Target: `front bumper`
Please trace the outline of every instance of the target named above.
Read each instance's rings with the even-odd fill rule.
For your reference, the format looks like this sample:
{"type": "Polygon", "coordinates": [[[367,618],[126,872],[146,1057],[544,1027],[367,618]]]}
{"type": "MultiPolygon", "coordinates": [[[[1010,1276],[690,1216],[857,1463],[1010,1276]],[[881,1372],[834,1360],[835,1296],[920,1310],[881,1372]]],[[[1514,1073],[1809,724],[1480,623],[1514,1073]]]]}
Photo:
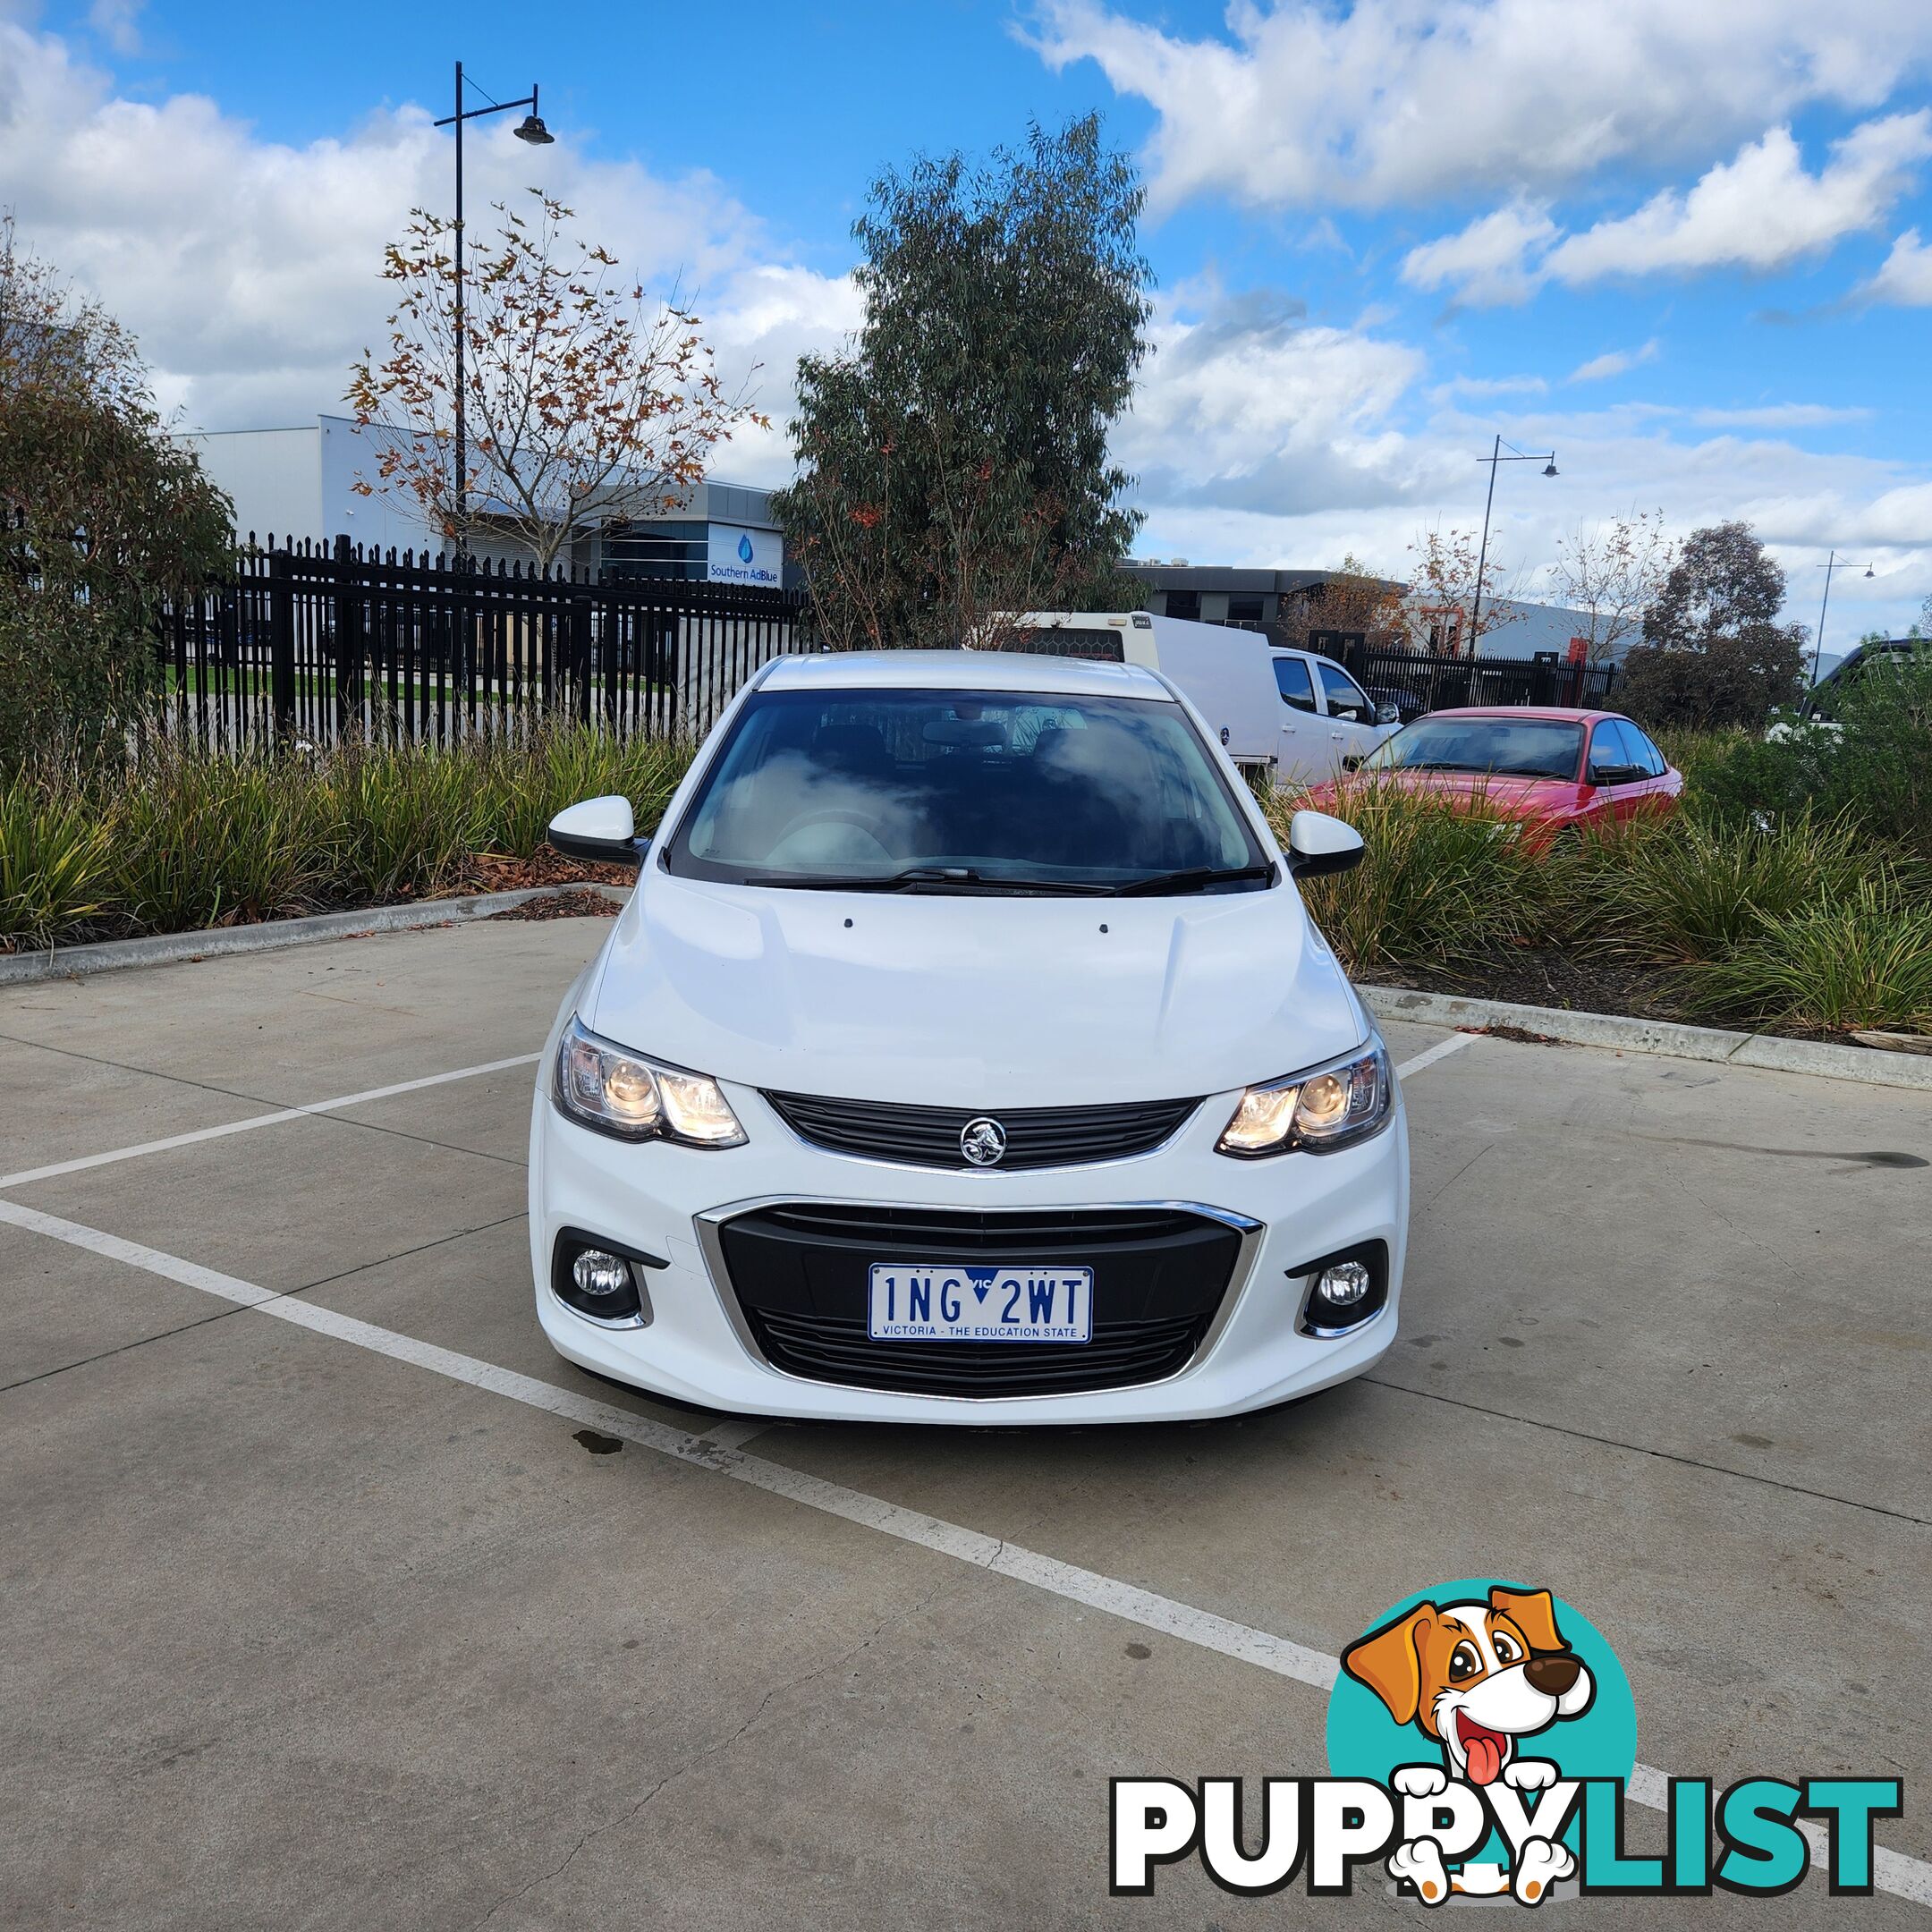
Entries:
{"type": "Polygon", "coordinates": [[[561,1356],[602,1375],[706,1408],[760,1416],[987,1426],[1195,1419],[1235,1414],[1300,1396],[1363,1372],[1395,1336],[1408,1214],[1408,1148],[1399,1091],[1389,1124],[1371,1140],[1339,1152],[1241,1162],[1215,1153],[1214,1143],[1239,1095],[1210,1096],[1170,1141],[1150,1154],[1092,1165],[1015,1173],[925,1169],[838,1155],[801,1140],[755,1090],[725,1082],[725,1092],[750,1137],[745,1146],[720,1152],[614,1140],[564,1119],[540,1084],[532,1111],[530,1175],[531,1259],[540,1324],[561,1356]],[[735,1216],[786,1202],[946,1210],[1097,1210],[1176,1206],[1237,1227],[1241,1238],[1224,1293],[1189,1360],[1156,1379],[1130,1385],[1034,1395],[978,1396],[890,1392],[783,1372],[764,1358],[733,1284],[718,1230],[735,1216]],[[563,1229],[584,1230],[669,1263],[645,1275],[651,1311],[645,1326],[603,1326],[562,1303],[549,1287],[553,1246],[563,1229]],[[1303,1332],[1309,1261],[1375,1240],[1387,1243],[1389,1275],[1386,1304],[1357,1328],[1330,1339],[1303,1332]]]}

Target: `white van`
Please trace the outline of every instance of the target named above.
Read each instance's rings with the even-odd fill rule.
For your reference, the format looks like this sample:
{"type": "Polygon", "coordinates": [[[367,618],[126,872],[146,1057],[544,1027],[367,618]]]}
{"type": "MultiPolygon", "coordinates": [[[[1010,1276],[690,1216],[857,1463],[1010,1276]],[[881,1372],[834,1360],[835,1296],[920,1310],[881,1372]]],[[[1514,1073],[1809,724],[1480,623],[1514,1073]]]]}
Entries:
{"type": "Polygon", "coordinates": [[[1030,652],[1144,665],[1167,674],[1208,724],[1237,766],[1271,769],[1277,786],[1299,787],[1338,775],[1345,757],[1365,757],[1400,727],[1394,706],[1377,707],[1340,665],[1318,655],[1276,646],[1261,634],[1240,629],[1135,611],[1123,613],[1027,613],[1021,618],[1021,648],[1030,652]]]}

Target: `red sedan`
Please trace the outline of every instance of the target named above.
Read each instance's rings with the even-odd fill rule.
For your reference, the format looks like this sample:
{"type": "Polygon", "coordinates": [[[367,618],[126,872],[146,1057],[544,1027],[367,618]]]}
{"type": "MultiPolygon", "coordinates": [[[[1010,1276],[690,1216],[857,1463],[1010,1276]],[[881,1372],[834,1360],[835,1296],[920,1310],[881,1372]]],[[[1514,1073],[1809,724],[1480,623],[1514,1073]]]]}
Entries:
{"type": "Polygon", "coordinates": [[[1621,715],[1595,710],[1552,708],[1474,708],[1434,712],[1413,721],[1352,767],[1357,777],[1316,787],[1308,801],[1318,809],[1344,796],[1352,783],[1388,784],[1468,803],[1495,816],[1521,823],[1525,844],[1546,851],[1564,829],[1675,810],[1684,781],[1640,727],[1621,715]]]}

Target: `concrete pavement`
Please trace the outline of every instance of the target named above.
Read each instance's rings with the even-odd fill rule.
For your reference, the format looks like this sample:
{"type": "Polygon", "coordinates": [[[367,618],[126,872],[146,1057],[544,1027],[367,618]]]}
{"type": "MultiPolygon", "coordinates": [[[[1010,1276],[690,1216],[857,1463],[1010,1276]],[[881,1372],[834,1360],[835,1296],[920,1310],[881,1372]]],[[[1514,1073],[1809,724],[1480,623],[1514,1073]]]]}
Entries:
{"type": "MultiPolygon", "coordinates": [[[[1366,1882],[1352,1901],[1239,1900],[1176,1866],[1148,1902],[1106,1897],[1105,1784],[1116,1773],[1302,1775],[1324,1770],[1321,1693],[1233,1658],[608,1434],[52,1238],[0,1224],[0,1916],[28,1926],[679,1927],[1338,1923],[1422,1915],[1366,1882]]],[[[1907,1809],[1880,1841],[1930,1859],[1926,1733],[1928,1238],[1932,1229],[1932,1111],[1922,1096],[1796,1076],[1481,1038],[1408,1083],[1418,1208],[1400,1343],[1369,1377],[1288,1411],[1194,1428],[999,1433],[767,1426],[738,1432],[748,1454],[1333,1656],[1392,1601],[1437,1578],[1499,1572],[1549,1584],[1611,1637],[1636,1690],[1641,1758],[1686,1775],[1903,1775],[1907,1809]]],[[[660,1423],[702,1434],[713,1419],[593,1381],[552,1357],[533,1321],[521,1220],[529,1070],[521,1067],[1,1190],[4,1199],[660,1423]]],[[[561,920],[410,934],[0,993],[1,1172],[13,1172],[531,1051],[602,922],[561,920]]],[[[1907,1926],[1926,1912],[1895,1897],[1834,1902],[1817,1875],[1785,1899],[1676,1902],[1670,1923],[1907,1926]]],[[[1658,1906],[1595,1900],[1593,1923],[1657,1924],[1658,1906]]],[[[1394,1024],[1398,1062],[1447,1037],[1436,1027],[1394,1024]]],[[[1661,1819],[1633,1810],[1632,1843],[1660,1843],[1661,1819]]]]}

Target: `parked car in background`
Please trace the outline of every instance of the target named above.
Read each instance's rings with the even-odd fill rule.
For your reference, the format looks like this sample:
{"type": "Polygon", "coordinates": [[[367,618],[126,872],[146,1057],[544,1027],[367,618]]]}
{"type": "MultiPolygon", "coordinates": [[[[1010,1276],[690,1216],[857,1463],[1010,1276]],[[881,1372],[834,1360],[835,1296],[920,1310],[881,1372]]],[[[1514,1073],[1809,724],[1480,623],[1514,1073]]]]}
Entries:
{"type": "Polygon", "coordinates": [[[1871,677],[1899,672],[1916,658],[1921,661],[1932,654],[1932,640],[1907,638],[1863,641],[1838,662],[1807,694],[1798,708],[1798,717],[1802,722],[1835,727],[1839,705],[1846,695],[1871,677]]]}
{"type": "Polygon", "coordinates": [[[1307,802],[1328,810],[1354,785],[1386,784],[1458,801],[1521,826],[1521,840],[1533,850],[1547,850],[1564,832],[1676,809],[1684,779],[1635,723],[1619,714],[1552,707],[1437,710],[1405,726],[1336,782],[1313,788],[1307,802]]]}
{"type": "Polygon", "coordinates": [[[1277,785],[1300,787],[1339,774],[1348,758],[1366,757],[1399,727],[1396,702],[1371,698],[1342,665],[1318,655],[1274,645],[1266,636],[1241,629],[1148,613],[1027,613],[1020,621],[1019,649],[1030,652],[1139,665],[1168,676],[1200,714],[1238,767],[1271,771],[1277,785]]]}
{"type": "Polygon", "coordinates": [[[1402,687],[1370,684],[1365,687],[1368,695],[1377,705],[1378,716],[1385,717],[1392,711],[1403,725],[1425,714],[1428,708],[1426,699],[1402,687]]]}
{"type": "Polygon", "coordinates": [[[1359,860],[1360,835],[1313,810],[1294,814],[1286,847],[1169,681],[1145,668],[1018,655],[911,651],[782,658],[757,672],[706,743],[646,848],[623,797],[587,800],[552,822],[551,843],[572,854],[640,864],[637,886],[600,953],[566,994],[539,1067],[529,1162],[530,1257],[541,1326],[561,1355],[606,1377],[727,1412],[959,1425],[1122,1422],[1224,1416],[1282,1402],[1363,1372],[1394,1341],[1408,1216],[1408,1159],[1400,1093],[1377,1028],[1306,913],[1296,881],[1359,860]]]}

